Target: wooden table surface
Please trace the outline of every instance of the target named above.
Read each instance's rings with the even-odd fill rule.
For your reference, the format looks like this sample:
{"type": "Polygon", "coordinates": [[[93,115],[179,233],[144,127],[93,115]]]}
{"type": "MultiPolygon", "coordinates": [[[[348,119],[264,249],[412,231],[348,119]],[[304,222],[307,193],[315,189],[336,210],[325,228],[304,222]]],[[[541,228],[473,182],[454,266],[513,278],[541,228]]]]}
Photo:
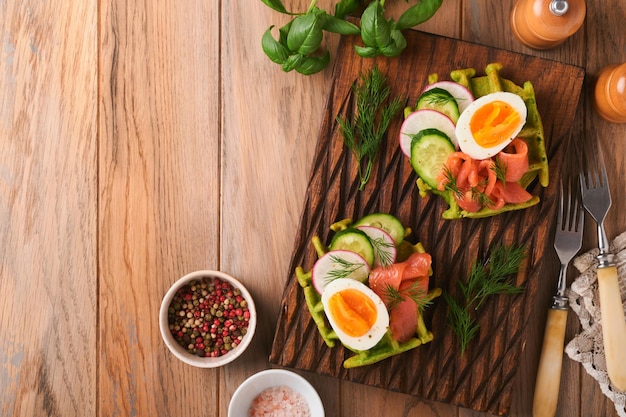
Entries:
{"type": "MultiPolygon", "coordinates": [[[[283,72],[263,55],[259,41],[269,25],[283,25],[287,18],[254,0],[69,1],[0,0],[0,393],[0,416],[226,416],[230,397],[239,384],[250,375],[269,366],[268,359],[318,132],[332,77],[332,66],[313,77],[283,72]],[[168,352],[159,334],[158,315],[162,295],[178,277],[197,269],[218,269],[239,277],[253,293],[260,311],[258,331],[250,348],[239,361],[218,370],[200,370],[185,365],[168,352]]],[[[424,31],[555,60],[584,67],[587,75],[573,130],[579,141],[600,139],[606,148],[614,199],[606,224],[610,239],[626,229],[625,168],[626,126],[601,121],[591,108],[591,92],[598,70],[609,63],[626,62],[626,1],[588,0],[585,26],[562,45],[550,51],[534,51],[523,46],[511,35],[508,17],[514,0],[446,0],[434,18],[417,28],[424,31]]],[[[305,373],[320,393],[329,416],[477,416],[482,414],[401,394],[305,373]]],[[[581,365],[565,357],[558,416],[615,416],[615,409],[581,365]]],[[[545,314],[533,318],[514,393],[511,416],[529,416],[545,314]]],[[[566,338],[571,339],[580,329],[576,315],[570,313],[566,338]]],[[[549,284],[535,302],[548,308],[553,284],[549,284]]],[[[306,10],[309,0],[284,1],[290,10],[306,10]]],[[[406,9],[405,1],[387,1],[390,14],[406,9]]],[[[589,225],[583,250],[593,248],[596,236],[589,225]]],[[[334,52],[339,37],[328,36],[328,47],[334,52]]],[[[318,7],[329,10],[334,1],[318,0],[318,7]]]]}

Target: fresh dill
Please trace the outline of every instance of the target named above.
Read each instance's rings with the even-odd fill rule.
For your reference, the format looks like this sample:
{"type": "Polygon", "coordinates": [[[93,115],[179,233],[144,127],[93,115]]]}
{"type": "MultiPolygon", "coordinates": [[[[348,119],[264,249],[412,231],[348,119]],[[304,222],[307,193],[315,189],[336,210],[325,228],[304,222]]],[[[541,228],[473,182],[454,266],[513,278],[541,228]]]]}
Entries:
{"type": "Polygon", "coordinates": [[[506,184],[507,168],[508,168],[506,164],[504,164],[500,158],[496,157],[494,163],[491,167],[490,169],[493,171],[496,176],[496,178],[500,180],[504,185],[506,184]]]}
{"type": "Polygon", "coordinates": [[[387,84],[387,79],[375,65],[370,71],[361,74],[359,82],[352,87],[356,97],[356,113],[351,121],[347,116],[343,118],[337,116],[336,120],[340,128],[345,145],[349,148],[357,161],[360,184],[359,190],[363,190],[370,178],[376,156],[382,140],[394,116],[402,109],[404,100],[400,95],[389,103],[390,88],[387,84]]]}
{"type": "Polygon", "coordinates": [[[363,266],[363,264],[350,262],[338,256],[331,256],[330,260],[338,266],[328,272],[328,278],[326,279],[326,283],[332,282],[337,279],[340,279],[348,277],[353,273],[363,266]]]}
{"type": "Polygon", "coordinates": [[[432,89],[427,96],[422,99],[426,101],[430,104],[437,106],[444,105],[450,102],[456,102],[455,98],[448,93],[447,91],[439,89],[432,89]]]}
{"type": "Polygon", "coordinates": [[[392,264],[394,260],[394,258],[390,249],[395,246],[394,242],[387,242],[382,237],[378,238],[369,239],[377,255],[381,265],[388,266],[392,264]]]}
{"type": "Polygon", "coordinates": [[[407,287],[402,289],[397,289],[388,283],[383,290],[383,297],[386,301],[387,306],[389,310],[394,309],[399,304],[406,299],[412,299],[421,311],[432,302],[428,292],[423,289],[417,281],[407,287]]]}
{"type": "Polygon", "coordinates": [[[459,199],[463,199],[463,194],[461,190],[457,186],[456,178],[448,166],[444,166],[444,174],[446,181],[445,190],[450,191],[459,199]]]}
{"type": "Polygon", "coordinates": [[[490,199],[488,195],[484,193],[483,188],[484,190],[484,186],[480,186],[472,187],[470,189],[472,201],[474,201],[481,205],[482,207],[487,206],[493,204],[492,200],[490,199]]]}
{"type": "Polygon", "coordinates": [[[509,246],[498,245],[491,250],[489,258],[483,264],[476,260],[472,263],[466,284],[459,280],[458,285],[461,291],[463,298],[461,302],[458,301],[449,294],[444,294],[448,307],[448,318],[452,329],[459,340],[462,354],[464,353],[469,343],[479,330],[479,324],[472,316],[471,312],[478,310],[489,296],[502,294],[511,295],[523,292],[525,288],[516,286],[510,281],[511,277],[517,273],[526,255],[524,247],[515,245],[509,246]]]}

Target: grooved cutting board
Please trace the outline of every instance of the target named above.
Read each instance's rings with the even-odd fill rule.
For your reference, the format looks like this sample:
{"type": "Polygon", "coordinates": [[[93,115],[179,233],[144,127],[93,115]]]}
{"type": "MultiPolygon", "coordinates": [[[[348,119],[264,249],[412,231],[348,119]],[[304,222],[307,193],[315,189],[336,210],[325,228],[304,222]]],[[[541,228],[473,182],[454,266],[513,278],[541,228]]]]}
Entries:
{"type": "Polygon", "coordinates": [[[525,328],[537,293],[538,281],[544,276],[556,276],[559,267],[554,261],[552,238],[558,180],[566,152],[566,137],[573,120],[584,77],[584,69],[561,63],[415,31],[406,31],[408,47],[399,58],[362,59],[353,52],[354,38],[344,37],[340,43],[329,96],[319,135],[306,197],[289,269],[269,362],[286,367],[309,371],[499,415],[507,414],[510,408],[512,387],[520,356],[525,344],[525,328]],[[351,87],[361,74],[376,64],[388,78],[394,96],[400,94],[407,96],[407,105],[413,105],[431,73],[438,73],[440,79],[448,79],[451,70],[472,67],[482,77],[487,63],[502,62],[501,76],[519,85],[528,80],[534,84],[539,112],[543,121],[550,167],[550,184],[546,189],[534,183],[529,191],[541,197],[540,204],[531,208],[484,219],[442,220],[441,213],[448,207],[440,198],[420,198],[415,184],[416,176],[400,150],[397,139],[402,117],[396,117],[381,148],[370,181],[364,190],[360,192],[354,157],[344,145],[335,118],[352,107],[353,98],[351,87]],[[474,259],[483,257],[494,243],[521,243],[528,249],[526,266],[519,275],[517,283],[526,287],[522,295],[492,297],[478,310],[479,332],[462,357],[458,342],[448,325],[446,303],[441,296],[425,311],[425,320],[435,337],[434,341],[374,365],[350,370],[343,369],[342,363],[351,353],[339,345],[331,349],[326,346],[308,312],[302,290],[295,279],[294,268],[300,265],[309,271],[317,258],[310,241],[315,234],[327,243],[331,236],[329,225],[344,218],[358,218],[371,212],[387,212],[395,215],[414,232],[407,238],[414,243],[420,240],[432,256],[434,274],[429,285],[457,294],[457,279],[466,279],[468,268],[474,259]]]}

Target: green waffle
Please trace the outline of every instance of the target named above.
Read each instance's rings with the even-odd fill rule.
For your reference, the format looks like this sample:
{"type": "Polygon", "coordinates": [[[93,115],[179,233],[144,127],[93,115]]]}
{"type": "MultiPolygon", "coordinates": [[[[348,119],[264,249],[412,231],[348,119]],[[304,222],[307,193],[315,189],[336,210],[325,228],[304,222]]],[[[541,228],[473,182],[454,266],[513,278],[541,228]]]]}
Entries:
{"type": "MultiPolygon", "coordinates": [[[[418,325],[416,336],[403,343],[398,342],[392,338],[389,328],[382,340],[374,347],[365,351],[350,350],[355,354],[345,360],[343,364],[344,368],[353,368],[372,364],[401,353],[408,351],[433,340],[433,333],[427,329],[421,314],[418,318],[418,325]]],[[[341,342],[326,319],[320,295],[312,284],[311,271],[305,272],[303,268],[299,266],[294,270],[299,284],[303,289],[307,307],[324,341],[328,347],[333,348],[336,344],[341,342]]],[[[424,253],[425,249],[421,243],[414,245],[405,240],[399,246],[397,262],[403,261],[413,253],[417,252],[424,253]]],[[[329,249],[315,235],[311,241],[319,257],[323,256],[329,249]]],[[[431,300],[441,295],[441,288],[436,288],[428,291],[428,298],[431,300]]],[[[348,219],[334,224],[331,229],[337,231],[337,227],[344,228],[352,222],[348,219]]]]}
{"type": "MultiPolygon", "coordinates": [[[[520,96],[525,102],[527,109],[527,118],[526,123],[518,136],[524,139],[528,143],[529,170],[519,182],[525,189],[537,178],[542,187],[547,187],[549,182],[549,171],[544,132],[541,118],[537,109],[534,88],[529,80],[521,87],[499,75],[503,65],[499,63],[490,63],[485,70],[485,76],[477,77],[474,68],[461,69],[452,71],[450,75],[452,80],[470,89],[476,99],[493,92],[509,92],[520,96]]],[[[467,212],[459,207],[451,191],[441,191],[433,189],[418,178],[417,183],[421,196],[425,197],[430,192],[439,195],[445,199],[449,207],[442,215],[443,219],[480,218],[492,216],[508,211],[518,210],[533,206],[539,203],[539,197],[535,196],[525,203],[513,204],[507,204],[502,208],[495,210],[486,207],[476,212],[467,212]]],[[[429,78],[429,84],[438,81],[438,74],[431,74],[429,78]]]]}

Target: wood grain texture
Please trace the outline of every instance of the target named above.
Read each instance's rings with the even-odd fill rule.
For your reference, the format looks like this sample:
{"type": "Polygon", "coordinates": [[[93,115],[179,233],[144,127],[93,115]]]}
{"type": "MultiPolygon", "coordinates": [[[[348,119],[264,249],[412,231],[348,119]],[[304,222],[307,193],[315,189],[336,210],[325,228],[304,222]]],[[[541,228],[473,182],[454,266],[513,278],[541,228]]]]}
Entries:
{"type": "Polygon", "coordinates": [[[97,63],[97,2],[86,1],[76,4],[53,2],[0,2],[0,393],[0,416],[62,415],[69,416],[96,415],[96,374],[97,190],[97,143],[96,126],[97,104],[97,73],[93,70],[97,63]]]}
{"type": "MultiPolygon", "coordinates": [[[[494,242],[525,244],[529,250],[528,265],[517,280],[527,288],[524,296],[497,299],[480,311],[481,333],[462,358],[447,323],[445,304],[440,301],[427,311],[436,341],[382,363],[359,369],[345,370],[341,365],[348,352],[343,348],[329,349],[324,345],[303,301],[303,295],[292,273],[284,294],[282,310],[270,360],[278,364],[311,371],[495,414],[506,414],[509,410],[512,387],[519,357],[525,343],[525,323],[534,305],[538,275],[555,270],[547,251],[553,218],[555,184],[542,191],[538,185],[533,190],[544,200],[540,206],[487,219],[454,221],[441,220],[443,205],[439,198],[418,198],[414,174],[397,146],[397,138],[400,121],[390,127],[386,145],[381,148],[370,182],[364,191],[359,192],[353,155],[344,147],[335,120],[335,116],[352,112],[352,86],[362,72],[374,64],[351,55],[352,42],[341,43],[331,91],[314,159],[314,166],[291,266],[291,272],[298,264],[309,270],[314,263],[315,253],[309,241],[316,234],[324,241],[330,241],[329,225],[346,217],[356,219],[368,213],[379,211],[393,213],[416,232],[411,241],[421,241],[434,258],[432,285],[456,294],[456,277],[464,277],[474,258],[484,256],[494,242]]],[[[439,73],[442,78],[454,68],[484,68],[490,62],[503,62],[502,76],[522,84],[526,74],[544,72],[551,75],[533,81],[540,113],[543,119],[553,183],[562,169],[563,141],[574,114],[574,108],[563,112],[549,112],[550,108],[563,108],[562,97],[577,97],[582,86],[583,69],[537,58],[416,32],[407,33],[410,50],[400,58],[374,61],[389,77],[393,96],[405,91],[407,85],[416,86],[414,92],[410,92],[406,103],[413,103],[430,73],[439,73]]]]}
{"type": "Polygon", "coordinates": [[[193,270],[219,268],[219,182],[219,119],[218,14],[204,1],[143,3],[118,1],[102,3],[100,84],[99,211],[99,351],[98,360],[99,416],[160,415],[197,416],[217,403],[218,371],[204,371],[185,366],[168,352],[159,334],[158,313],[162,296],[175,280],[193,270]]]}
{"type": "MultiPolygon", "coordinates": [[[[277,365],[268,362],[294,247],[301,215],[306,212],[307,185],[315,162],[315,149],[331,88],[339,35],[329,35],[324,41],[332,56],[330,68],[311,77],[283,72],[262,53],[259,40],[270,24],[280,26],[290,20],[255,0],[165,0],[157,2],[36,0],[0,0],[0,369],[0,416],[225,416],[233,390],[253,372],[277,365]],[[241,360],[218,371],[192,369],[175,359],[160,340],[156,318],[161,298],[171,283],[186,272],[202,268],[218,268],[240,277],[250,287],[261,309],[262,322],[251,348],[241,360]]],[[[603,122],[592,112],[589,94],[599,69],[610,62],[626,62],[625,3],[588,0],[588,14],[582,30],[555,50],[535,51],[525,48],[510,35],[507,16],[514,0],[446,0],[434,18],[419,27],[423,31],[584,67],[587,71],[583,95],[572,128],[579,143],[598,137],[611,152],[606,164],[618,190],[626,188],[624,176],[626,126],[603,122]]],[[[327,416],[483,417],[487,414],[382,388],[298,370],[315,385],[326,407],[327,416]]],[[[512,388],[511,416],[529,416],[545,311],[554,288],[554,276],[538,279],[535,304],[544,306],[528,315],[526,344],[512,388]]],[[[565,358],[558,416],[616,416],[615,409],[580,365],[565,358]]],[[[606,224],[609,238],[626,229],[626,199],[615,198],[606,224]]],[[[397,16],[408,6],[404,0],[386,0],[389,15],[397,16]]],[[[303,12],[311,0],[283,0],[288,9],[303,12]]],[[[596,245],[591,222],[587,223],[584,251],[596,245]]],[[[575,316],[570,313],[566,339],[581,331],[575,316]]],[[[335,0],[317,0],[319,8],[332,11],[335,0]]]]}

